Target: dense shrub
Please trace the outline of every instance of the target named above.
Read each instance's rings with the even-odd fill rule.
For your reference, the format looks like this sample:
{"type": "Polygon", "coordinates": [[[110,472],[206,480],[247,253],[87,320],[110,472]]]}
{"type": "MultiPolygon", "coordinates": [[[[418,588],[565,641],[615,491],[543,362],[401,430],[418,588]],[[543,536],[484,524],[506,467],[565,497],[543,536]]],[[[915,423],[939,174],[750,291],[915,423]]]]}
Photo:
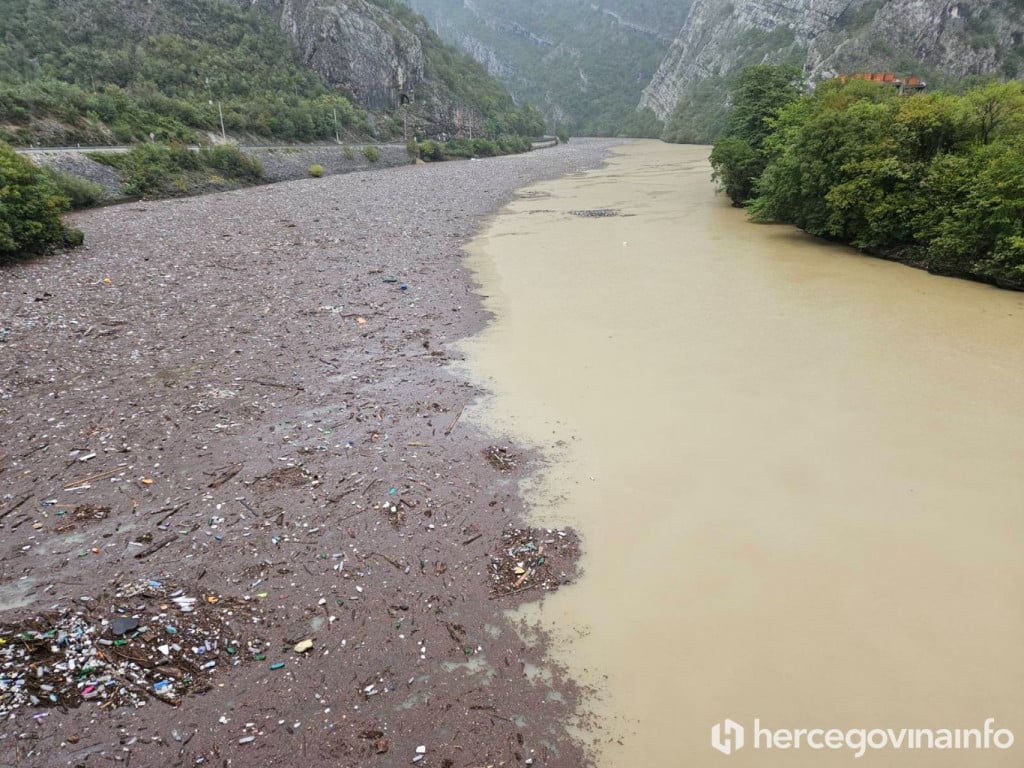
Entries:
{"type": "Polygon", "coordinates": [[[441,144],[432,140],[427,140],[419,143],[419,156],[426,161],[440,161],[445,159],[445,155],[444,150],[441,144]]]}
{"type": "Polygon", "coordinates": [[[65,229],[59,214],[70,206],[68,199],[60,193],[49,176],[27,159],[20,156],[7,144],[0,142],[0,262],[27,255],[41,253],[56,245],[78,239],[80,233],[65,229]]]}
{"type": "Polygon", "coordinates": [[[378,149],[372,145],[368,145],[363,148],[362,152],[364,156],[369,162],[374,163],[378,161],[380,157],[380,153],[378,149]]]}
{"type": "Polygon", "coordinates": [[[199,159],[201,166],[218,172],[227,179],[242,183],[256,183],[262,178],[264,170],[259,160],[245,155],[238,147],[231,145],[220,145],[209,148],[204,148],[199,151],[199,159]]]}
{"type": "Polygon", "coordinates": [[[107,195],[105,188],[101,185],[86,179],[54,169],[47,168],[43,171],[60,194],[67,198],[72,209],[78,209],[92,207],[102,202],[107,195]]]}
{"type": "Polygon", "coordinates": [[[322,165],[318,164],[314,164],[309,166],[308,172],[311,177],[318,178],[322,177],[324,174],[324,169],[322,165]]]}
{"type": "Polygon", "coordinates": [[[195,186],[201,186],[209,182],[208,175],[212,171],[225,181],[237,184],[254,184],[262,177],[263,169],[259,162],[246,156],[234,146],[220,146],[196,151],[183,144],[169,145],[155,142],[137,145],[125,153],[89,153],[92,159],[120,170],[125,194],[137,196],[150,196],[186,194],[195,186]]]}
{"type": "Polygon", "coordinates": [[[497,139],[479,138],[456,138],[444,143],[428,140],[419,143],[418,148],[419,157],[427,161],[439,161],[459,158],[464,159],[486,157],[492,157],[529,151],[531,147],[531,140],[521,136],[503,135],[497,139]]]}

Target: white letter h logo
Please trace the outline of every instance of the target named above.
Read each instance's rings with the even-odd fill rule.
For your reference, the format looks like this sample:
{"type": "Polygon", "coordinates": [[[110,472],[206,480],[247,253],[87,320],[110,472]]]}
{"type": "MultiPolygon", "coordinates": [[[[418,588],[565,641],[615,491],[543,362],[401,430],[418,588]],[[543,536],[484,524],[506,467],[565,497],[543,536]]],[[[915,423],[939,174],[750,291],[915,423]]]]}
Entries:
{"type": "Polygon", "coordinates": [[[723,723],[716,723],[711,730],[711,743],[713,748],[727,755],[744,747],[744,730],[743,726],[727,718],[723,723]]]}

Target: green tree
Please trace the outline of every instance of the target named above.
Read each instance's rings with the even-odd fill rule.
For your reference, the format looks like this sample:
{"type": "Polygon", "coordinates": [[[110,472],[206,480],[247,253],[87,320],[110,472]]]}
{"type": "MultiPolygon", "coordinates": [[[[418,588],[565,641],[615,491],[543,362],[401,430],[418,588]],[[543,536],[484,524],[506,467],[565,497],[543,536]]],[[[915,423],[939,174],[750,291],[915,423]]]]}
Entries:
{"type": "Polygon", "coordinates": [[[731,87],[730,95],[732,106],[727,118],[724,133],[725,137],[738,137],[744,139],[756,150],[760,150],[772,129],[771,122],[786,105],[796,100],[802,91],[800,70],[792,66],[758,65],[742,70],[731,87]]]}
{"type": "Polygon", "coordinates": [[[715,179],[722,181],[735,205],[745,204],[752,194],[757,180],[768,163],[769,155],[764,144],[771,133],[774,121],[785,107],[797,99],[801,91],[799,70],[790,66],[758,65],[744,69],[737,77],[731,89],[732,108],[727,118],[725,129],[713,149],[711,159],[715,179]]]}
{"type": "MultiPolygon", "coordinates": [[[[762,150],[770,159],[754,185],[757,196],[748,204],[755,219],[788,222],[818,236],[832,238],[940,273],[975,278],[1014,288],[1024,288],[1024,103],[1020,84],[985,84],[957,96],[936,93],[901,97],[887,86],[855,80],[845,84],[833,81],[785,107],[772,122],[762,150]]],[[[745,163],[753,164],[749,145],[716,144],[724,168],[746,173],[745,163]]]]}
{"type": "Polygon", "coordinates": [[[41,253],[66,240],[74,232],[64,228],[60,214],[69,207],[69,200],[60,194],[48,176],[27,159],[19,155],[6,143],[0,141],[0,262],[22,256],[41,253]]]}
{"type": "Polygon", "coordinates": [[[924,263],[933,271],[945,274],[971,275],[1007,287],[1024,289],[1024,134],[975,147],[968,155],[945,155],[936,159],[922,185],[924,199],[915,216],[919,239],[925,244],[924,263]]]}
{"type": "Polygon", "coordinates": [[[851,242],[866,249],[910,238],[909,217],[905,211],[906,198],[923,171],[913,159],[917,142],[910,139],[917,121],[911,113],[901,125],[899,99],[891,87],[859,80],[845,84],[833,81],[821,85],[814,93],[786,107],[773,125],[774,132],[764,143],[771,158],[756,186],[758,196],[750,205],[756,219],[791,222],[815,235],[851,242]]]}
{"type": "Polygon", "coordinates": [[[1024,84],[1016,80],[1005,83],[991,83],[967,92],[965,99],[972,125],[980,142],[987,145],[1001,133],[1019,133],[1024,125],[1024,84]]]}

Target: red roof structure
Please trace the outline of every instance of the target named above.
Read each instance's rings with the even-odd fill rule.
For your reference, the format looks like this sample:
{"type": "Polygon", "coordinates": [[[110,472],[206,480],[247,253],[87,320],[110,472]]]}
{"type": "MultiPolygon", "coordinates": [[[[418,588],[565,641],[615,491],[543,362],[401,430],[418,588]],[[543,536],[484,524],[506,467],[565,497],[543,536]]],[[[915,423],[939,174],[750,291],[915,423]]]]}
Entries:
{"type": "Polygon", "coordinates": [[[886,84],[890,84],[897,88],[901,93],[910,93],[924,90],[927,84],[919,77],[914,74],[901,79],[889,71],[883,73],[858,73],[839,75],[840,82],[845,82],[852,79],[866,80],[886,84]]]}

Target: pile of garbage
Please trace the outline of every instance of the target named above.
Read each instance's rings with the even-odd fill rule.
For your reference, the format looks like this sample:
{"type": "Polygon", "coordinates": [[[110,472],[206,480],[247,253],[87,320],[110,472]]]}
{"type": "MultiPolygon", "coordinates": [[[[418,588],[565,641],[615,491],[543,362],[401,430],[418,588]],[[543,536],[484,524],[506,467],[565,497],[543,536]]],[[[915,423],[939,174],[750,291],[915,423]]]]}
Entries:
{"type": "Polygon", "coordinates": [[[254,638],[243,645],[227,618],[245,603],[223,599],[215,595],[195,596],[155,581],[145,581],[127,585],[116,593],[117,604],[103,612],[90,598],[77,601],[86,608],[40,616],[13,626],[0,626],[0,719],[7,719],[23,708],[74,708],[90,700],[104,707],[142,707],[150,697],[177,706],[185,694],[205,692],[211,687],[210,679],[219,667],[238,665],[245,659],[265,659],[266,643],[254,638]]]}
{"type": "Polygon", "coordinates": [[[571,215],[587,218],[597,218],[612,217],[621,215],[620,211],[616,209],[591,209],[587,210],[574,210],[570,211],[571,215]]]}
{"type": "Polygon", "coordinates": [[[517,467],[518,463],[518,457],[511,450],[506,447],[491,445],[484,450],[484,454],[489,463],[496,469],[503,472],[511,471],[517,467]]]}
{"type": "Polygon", "coordinates": [[[490,572],[493,584],[493,596],[501,596],[521,592],[535,588],[551,591],[572,581],[574,574],[563,571],[562,565],[575,563],[578,553],[578,542],[575,532],[571,530],[528,528],[515,528],[510,526],[503,532],[500,547],[491,557],[490,572]]]}

